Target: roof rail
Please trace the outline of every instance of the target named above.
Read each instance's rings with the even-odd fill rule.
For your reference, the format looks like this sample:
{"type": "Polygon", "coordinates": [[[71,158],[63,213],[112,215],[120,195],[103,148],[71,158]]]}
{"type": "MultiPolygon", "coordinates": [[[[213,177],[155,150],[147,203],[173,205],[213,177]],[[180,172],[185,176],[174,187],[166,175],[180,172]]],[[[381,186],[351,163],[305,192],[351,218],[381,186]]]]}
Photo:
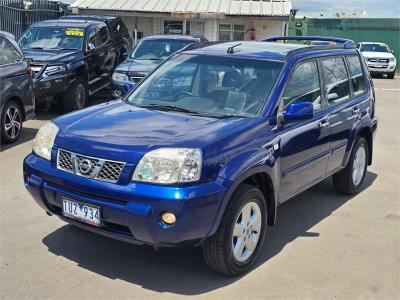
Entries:
{"type": "MultiPolygon", "coordinates": [[[[356,45],[354,41],[349,39],[339,38],[334,37],[312,36],[281,36],[277,37],[273,37],[262,40],[267,42],[284,41],[316,41],[333,42],[344,45],[343,46],[343,48],[355,48],[356,45]]],[[[339,45],[334,45],[337,46],[339,45]]]]}

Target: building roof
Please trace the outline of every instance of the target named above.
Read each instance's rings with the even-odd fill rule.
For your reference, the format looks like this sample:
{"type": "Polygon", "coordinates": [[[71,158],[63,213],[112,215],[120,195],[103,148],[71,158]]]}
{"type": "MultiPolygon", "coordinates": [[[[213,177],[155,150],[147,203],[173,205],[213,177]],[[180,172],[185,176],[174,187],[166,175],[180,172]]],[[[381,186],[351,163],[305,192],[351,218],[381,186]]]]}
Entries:
{"type": "Polygon", "coordinates": [[[79,9],[102,10],[139,12],[146,13],[158,13],[214,15],[247,16],[272,16],[289,17],[292,8],[291,1],[287,0],[77,0],[71,6],[79,9]]]}

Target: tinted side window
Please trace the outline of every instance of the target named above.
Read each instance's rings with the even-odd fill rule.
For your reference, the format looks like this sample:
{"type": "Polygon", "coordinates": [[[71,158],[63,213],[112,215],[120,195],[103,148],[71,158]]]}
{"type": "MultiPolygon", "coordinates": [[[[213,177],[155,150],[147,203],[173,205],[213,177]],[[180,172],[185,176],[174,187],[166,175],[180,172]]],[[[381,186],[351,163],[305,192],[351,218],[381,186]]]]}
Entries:
{"type": "Polygon", "coordinates": [[[109,37],[109,33],[106,25],[101,25],[96,27],[92,27],[89,32],[88,41],[89,48],[97,48],[103,45],[108,41],[109,37]]]}
{"type": "Polygon", "coordinates": [[[354,55],[347,57],[349,65],[349,69],[354,93],[355,96],[362,94],[365,90],[365,81],[364,77],[360,60],[358,56],[354,55]]]}
{"type": "Polygon", "coordinates": [[[100,45],[103,45],[108,42],[109,38],[109,36],[108,27],[105,25],[100,25],[98,28],[99,39],[100,45]]]}
{"type": "Polygon", "coordinates": [[[350,89],[346,67],[343,58],[338,57],[336,58],[330,58],[322,60],[323,70],[323,75],[325,83],[326,89],[326,96],[328,104],[332,105],[346,100],[350,98],[350,89]]]}
{"type": "Polygon", "coordinates": [[[18,51],[6,38],[0,37],[0,65],[10,64],[16,62],[21,61],[22,57],[18,51]]]}
{"type": "Polygon", "coordinates": [[[312,102],[315,111],[321,108],[321,94],[319,77],[317,65],[316,61],[308,61],[301,64],[297,66],[290,79],[288,83],[285,91],[283,97],[283,108],[286,108],[288,104],[296,102],[312,102]]]}

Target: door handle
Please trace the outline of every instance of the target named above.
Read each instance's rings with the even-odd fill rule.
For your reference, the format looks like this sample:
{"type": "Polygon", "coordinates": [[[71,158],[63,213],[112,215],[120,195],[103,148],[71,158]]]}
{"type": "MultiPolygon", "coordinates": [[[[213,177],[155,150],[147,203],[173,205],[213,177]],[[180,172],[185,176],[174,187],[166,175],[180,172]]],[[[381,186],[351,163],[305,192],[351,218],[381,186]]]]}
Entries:
{"type": "Polygon", "coordinates": [[[328,119],[325,119],[321,120],[318,124],[320,129],[321,128],[325,128],[329,127],[330,123],[328,119]]]}
{"type": "Polygon", "coordinates": [[[353,115],[356,115],[360,113],[360,107],[358,106],[354,107],[353,107],[352,111],[353,115]]]}

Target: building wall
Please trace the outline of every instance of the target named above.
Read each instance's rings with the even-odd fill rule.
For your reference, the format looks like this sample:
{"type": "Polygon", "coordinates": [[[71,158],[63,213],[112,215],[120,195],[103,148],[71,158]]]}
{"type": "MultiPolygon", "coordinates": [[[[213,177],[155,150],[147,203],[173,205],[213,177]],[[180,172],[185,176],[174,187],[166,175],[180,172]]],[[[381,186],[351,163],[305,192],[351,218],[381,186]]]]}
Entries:
{"type": "MultiPolygon", "coordinates": [[[[351,39],[357,42],[367,41],[372,42],[384,42],[393,50],[398,62],[400,59],[400,18],[348,18],[342,19],[338,18],[334,19],[311,19],[299,19],[289,22],[289,35],[303,36],[308,35],[327,36],[347,38],[351,39]]],[[[400,71],[399,67],[396,71],[400,71]]]]}
{"type": "MultiPolygon", "coordinates": [[[[202,22],[202,26],[197,23],[196,29],[202,28],[202,34],[200,34],[198,29],[194,34],[198,35],[202,35],[206,38],[211,41],[219,40],[219,24],[229,24],[233,32],[234,25],[242,25],[243,31],[246,32],[244,36],[244,40],[250,40],[251,37],[250,28],[254,27],[256,31],[256,39],[259,40],[272,36],[280,35],[284,35],[286,21],[280,20],[271,20],[271,18],[265,17],[260,18],[244,17],[239,16],[235,17],[229,17],[219,16],[215,18],[204,18],[198,17],[185,19],[189,22],[202,22]]],[[[135,24],[137,24],[138,32],[142,32],[144,36],[159,34],[164,34],[164,20],[178,20],[182,22],[183,18],[175,17],[165,14],[145,14],[143,13],[135,15],[135,13],[127,12],[93,10],[84,10],[80,9],[75,11],[76,13],[87,14],[113,15],[120,16],[123,20],[132,36],[134,35],[135,24]]],[[[232,32],[232,38],[234,36],[232,32]]]]}

